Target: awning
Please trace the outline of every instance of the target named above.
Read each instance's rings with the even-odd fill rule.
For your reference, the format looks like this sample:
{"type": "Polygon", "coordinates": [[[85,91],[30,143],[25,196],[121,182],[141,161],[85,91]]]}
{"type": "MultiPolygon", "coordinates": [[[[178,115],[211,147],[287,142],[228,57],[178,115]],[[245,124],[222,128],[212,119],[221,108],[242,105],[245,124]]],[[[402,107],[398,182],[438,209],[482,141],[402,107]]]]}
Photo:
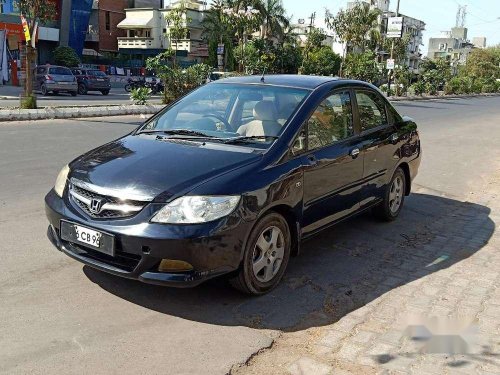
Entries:
{"type": "Polygon", "coordinates": [[[132,12],[122,21],[117,25],[118,28],[125,29],[151,28],[153,27],[153,16],[152,14],[148,16],[144,15],[140,16],[137,15],[132,12]]]}

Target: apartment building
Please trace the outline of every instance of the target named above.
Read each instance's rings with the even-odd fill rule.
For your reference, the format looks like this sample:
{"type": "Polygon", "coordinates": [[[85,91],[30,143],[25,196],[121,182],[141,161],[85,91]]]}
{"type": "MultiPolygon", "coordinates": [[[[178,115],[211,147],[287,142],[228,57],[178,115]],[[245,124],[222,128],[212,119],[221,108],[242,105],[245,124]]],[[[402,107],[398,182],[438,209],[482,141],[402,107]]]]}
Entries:
{"type": "Polygon", "coordinates": [[[468,29],[465,27],[454,27],[449,31],[444,32],[438,37],[433,37],[429,39],[429,46],[427,58],[431,59],[442,58],[449,61],[453,69],[458,69],[458,66],[465,64],[468,56],[473,49],[486,47],[486,37],[474,37],[472,43],[468,38],[468,29]]]}
{"type": "Polygon", "coordinates": [[[169,26],[166,20],[166,15],[173,9],[181,6],[182,1],[174,1],[169,5],[163,8],[157,8],[149,7],[145,8],[125,9],[126,15],[125,19],[118,24],[118,28],[126,31],[126,36],[118,38],[118,46],[120,53],[125,54],[133,55],[135,59],[145,59],[150,56],[156,55],[161,52],[169,48],[175,50],[177,55],[185,62],[199,62],[208,56],[208,49],[205,43],[202,39],[202,30],[201,23],[203,19],[206,8],[206,2],[197,0],[189,0],[182,2],[186,8],[185,24],[188,30],[186,38],[175,42],[169,36],[169,26]]]}

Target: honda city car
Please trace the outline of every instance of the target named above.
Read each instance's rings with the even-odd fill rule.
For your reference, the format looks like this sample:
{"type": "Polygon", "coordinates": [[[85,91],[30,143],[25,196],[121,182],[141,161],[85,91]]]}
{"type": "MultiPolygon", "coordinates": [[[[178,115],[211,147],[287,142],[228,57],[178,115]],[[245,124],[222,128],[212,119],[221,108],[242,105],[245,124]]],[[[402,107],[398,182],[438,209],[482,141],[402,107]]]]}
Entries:
{"type": "Polygon", "coordinates": [[[46,213],[49,221],[48,236],[55,247],[71,257],[93,268],[116,275],[148,283],[181,287],[195,286],[211,278],[226,274],[233,286],[244,292],[256,295],[265,293],[276,287],[285,272],[290,256],[299,254],[302,241],[339,222],[367,210],[372,210],[377,217],[390,221],[398,217],[419,168],[421,149],[417,126],[412,119],[400,115],[377,88],[365,82],[315,76],[271,75],[225,78],[202,86],[162,110],[132,132],[76,158],[62,169],[53,188],[46,196],[46,213]]]}

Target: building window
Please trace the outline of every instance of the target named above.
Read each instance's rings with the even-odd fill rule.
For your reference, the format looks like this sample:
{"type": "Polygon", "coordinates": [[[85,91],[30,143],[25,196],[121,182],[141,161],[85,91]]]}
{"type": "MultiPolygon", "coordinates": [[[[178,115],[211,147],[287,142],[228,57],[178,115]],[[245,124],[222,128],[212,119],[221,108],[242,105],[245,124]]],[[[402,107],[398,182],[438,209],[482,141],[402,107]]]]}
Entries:
{"type": "Polygon", "coordinates": [[[105,13],[105,30],[109,31],[111,29],[110,25],[111,27],[110,13],[111,12],[107,11],[105,13]]]}

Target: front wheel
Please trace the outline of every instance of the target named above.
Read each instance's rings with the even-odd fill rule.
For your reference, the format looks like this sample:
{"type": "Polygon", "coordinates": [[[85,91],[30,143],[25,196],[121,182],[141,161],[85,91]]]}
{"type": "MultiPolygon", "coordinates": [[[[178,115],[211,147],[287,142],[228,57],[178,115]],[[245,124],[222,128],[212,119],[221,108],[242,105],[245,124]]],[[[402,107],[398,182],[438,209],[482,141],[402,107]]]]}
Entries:
{"type": "Polygon", "coordinates": [[[130,93],[132,89],[131,85],[130,84],[126,84],[125,87],[124,86],[126,92],[130,93]]]}
{"type": "Polygon", "coordinates": [[[44,97],[45,96],[49,93],[48,92],[47,88],[45,84],[42,84],[40,88],[41,93],[44,97]]]}
{"type": "Polygon", "coordinates": [[[230,280],[231,285],[237,289],[247,294],[258,295],[264,294],[270,291],[278,285],[285,271],[290,257],[291,241],[291,237],[290,230],[286,221],[282,216],[276,213],[269,213],[257,222],[250,234],[244,253],[243,262],[237,276],[230,280]]]}
{"type": "Polygon", "coordinates": [[[375,216],[384,221],[392,221],[397,218],[403,206],[406,189],[406,178],[402,168],[397,168],[393,176],[389,185],[387,186],[384,199],[378,206],[374,208],[374,212],[375,216]]]}
{"type": "Polygon", "coordinates": [[[70,93],[72,97],[76,97],[77,95],[77,91],[74,91],[70,92],[70,93]]]}
{"type": "Polygon", "coordinates": [[[102,95],[107,96],[110,92],[110,90],[103,90],[101,91],[102,95]]]}

